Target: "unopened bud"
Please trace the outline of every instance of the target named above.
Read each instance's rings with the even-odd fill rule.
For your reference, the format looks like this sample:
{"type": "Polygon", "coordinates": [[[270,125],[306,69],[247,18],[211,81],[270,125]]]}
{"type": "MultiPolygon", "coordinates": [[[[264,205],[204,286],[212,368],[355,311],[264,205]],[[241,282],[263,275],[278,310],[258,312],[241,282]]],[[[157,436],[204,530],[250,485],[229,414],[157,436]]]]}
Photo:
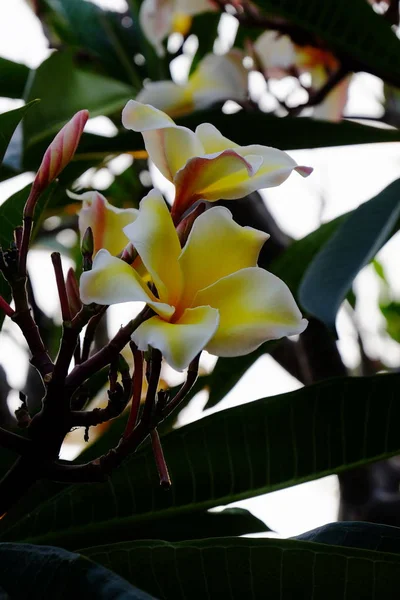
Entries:
{"type": "Polygon", "coordinates": [[[122,252],[120,258],[125,262],[131,265],[138,255],[138,254],[136,250],[131,242],[129,242],[125,247],[122,252]]]}
{"type": "Polygon", "coordinates": [[[84,233],[81,245],[81,251],[83,259],[83,270],[86,271],[91,270],[92,266],[92,259],[94,248],[94,242],[93,233],[91,227],[88,227],[84,233]]]}
{"type": "Polygon", "coordinates": [[[89,117],[89,112],[86,110],[81,110],[73,116],[71,120],[60,130],[46,151],[32,186],[31,192],[26,205],[24,213],[25,216],[33,216],[34,207],[39,196],[43,190],[47,188],[50,183],[55,180],[60,173],[69,163],[72,159],[75,153],[86,123],[89,117]]]}
{"type": "Polygon", "coordinates": [[[66,286],[68,301],[70,308],[71,313],[71,317],[74,318],[81,309],[82,305],[79,294],[78,282],[74,271],[71,267],[67,273],[66,282],[66,286]]]}

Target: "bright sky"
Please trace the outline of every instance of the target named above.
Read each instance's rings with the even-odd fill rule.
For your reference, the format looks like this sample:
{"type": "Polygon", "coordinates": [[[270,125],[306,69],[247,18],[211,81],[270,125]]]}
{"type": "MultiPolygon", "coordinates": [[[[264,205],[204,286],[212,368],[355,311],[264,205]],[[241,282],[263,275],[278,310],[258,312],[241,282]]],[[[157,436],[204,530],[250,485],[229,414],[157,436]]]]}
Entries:
{"type": "MultiPolygon", "coordinates": [[[[356,207],[377,193],[400,174],[400,144],[387,144],[295,151],[290,153],[299,163],[314,166],[314,174],[305,180],[293,174],[284,185],[263,194],[271,211],[285,231],[296,238],[304,236],[321,223],[356,207]]],[[[313,528],[336,519],[338,500],[337,478],[333,476],[238,503],[250,510],[281,535],[290,536],[313,528]]],[[[33,68],[39,65],[49,54],[39,22],[34,18],[23,0],[14,0],[0,5],[0,56],[24,63],[33,68]]],[[[394,366],[400,364],[400,349],[383,332],[383,320],[377,308],[378,282],[369,266],[357,277],[356,290],[364,290],[357,316],[367,350],[374,357],[383,357],[394,366]]],[[[297,389],[302,386],[268,356],[260,358],[219,406],[218,410],[240,403],[297,389]]],[[[354,76],[346,114],[378,115],[382,86],[378,79],[366,74],[354,76]]],[[[58,315],[55,283],[52,281],[49,254],[44,251],[34,251],[30,265],[39,304],[50,314],[58,315]]],[[[17,389],[24,383],[25,371],[19,366],[26,356],[19,331],[8,325],[2,337],[0,348],[0,362],[6,369],[10,384],[17,389]]],[[[357,363],[356,332],[346,312],[341,310],[338,318],[339,348],[347,365],[353,368],[357,363]]],[[[400,280],[395,257],[399,255],[400,237],[396,236],[380,253],[379,259],[383,262],[396,295],[400,298],[400,280]]],[[[31,180],[33,176],[26,174],[0,185],[0,203],[31,180]]],[[[199,417],[206,398],[203,394],[194,399],[192,405],[182,416],[182,423],[191,421],[199,417]]],[[[122,305],[113,308],[111,328],[114,332],[131,312],[131,307],[122,305]]],[[[109,120],[100,118],[91,120],[91,129],[113,135],[109,120]]],[[[88,180],[92,186],[108,187],[110,175],[103,172],[88,180]]],[[[97,0],[98,4],[118,10],[124,10],[125,0],[97,0]]],[[[14,108],[19,102],[0,98],[0,112],[14,108]]],[[[266,94],[259,79],[254,78],[254,95],[266,94]]],[[[122,156],[113,166],[114,173],[122,171],[127,163],[122,156]]],[[[156,175],[158,185],[168,193],[168,186],[156,175]]],[[[214,364],[214,358],[205,356],[204,365],[214,364]]],[[[231,25],[228,19],[228,31],[231,25]]]]}

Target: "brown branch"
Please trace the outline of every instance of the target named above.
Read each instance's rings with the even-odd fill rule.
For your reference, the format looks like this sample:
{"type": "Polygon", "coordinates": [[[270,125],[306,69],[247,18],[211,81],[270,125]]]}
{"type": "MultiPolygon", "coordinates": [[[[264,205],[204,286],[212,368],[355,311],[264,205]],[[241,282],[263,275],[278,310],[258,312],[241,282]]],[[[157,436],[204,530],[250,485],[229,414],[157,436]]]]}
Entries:
{"type": "Polygon", "coordinates": [[[187,377],[185,382],[177,393],[167,404],[163,410],[162,415],[163,419],[171,414],[190,391],[196,381],[198,376],[199,362],[201,352],[193,359],[188,368],[187,377]]]}
{"type": "Polygon", "coordinates": [[[56,281],[60,304],[62,319],[64,322],[71,321],[71,312],[68,299],[66,287],[61,260],[61,256],[59,252],[54,252],[51,254],[51,258],[54,270],[56,281]]]}
{"type": "Polygon", "coordinates": [[[4,310],[3,311],[7,316],[12,317],[15,313],[15,312],[12,308],[5,300],[1,295],[0,298],[0,310],[4,310]]]}
{"type": "Polygon", "coordinates": [[[132,334],[142,322],[150,318],[153,314],[152,309],[146,306],[137,317],[129,322],[126,326],[122,327],[113,339],[104,347],[86,361],[76,366],[66,379],[66,387],[71,393],[92,375],[111,362],[120,352],[130,340],[132,334]]]}
{"type": "Polygon", "coordinates": [[[154,456],[157,468],[159,475],[161,488],[162,487],[168,490],[171,486],[171,481],[167,465],[165,459],[159,436],[157,429],[151,430],[151,440],[153,451],[154,456]]]}
{"type": "Polygon", "coordinates": [[[123,436],[125,439],[132,433],[137,423],[139,412],[142,392],[143,376],[143,354],[141,350],[140,352],[132,342],[131,347],[133,354],[134,363],[133,382],[133,390],[130,414],[126,426],[123,436]]]}
{"type": "Polygon", "coordinates": [[[96,315],[92,316],[88,323],[84,338],[82,350],[81,362],[86,361],[89,357],[91,347],[94,337],[96,329],[109,306],[103,306],[96,315]]]}
{"type": "Polygon", "coordinates": [[[150,366],[150,373],[147,392],[141,420],[145,425],[150,425],[153,419],[156,403],[157,390],[161,371],[162,357],[161,352],[153,348],[151,351],[151,356],[148,362],[150,366]]]}

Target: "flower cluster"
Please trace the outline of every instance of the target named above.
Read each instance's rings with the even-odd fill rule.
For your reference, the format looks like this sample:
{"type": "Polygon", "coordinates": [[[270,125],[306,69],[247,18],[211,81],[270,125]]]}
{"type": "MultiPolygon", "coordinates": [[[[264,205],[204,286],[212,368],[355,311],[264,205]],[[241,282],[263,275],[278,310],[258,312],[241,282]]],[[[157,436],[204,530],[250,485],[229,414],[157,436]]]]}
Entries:
{"type": "Polygon", "coordinates": [[[141,351],[150,347],[160,350],[169,364],[181,371],[204,349],[218,356],[237,356],[249,353],[268,340],[301,333],[307,326],[287,285],[274,275],[256,266],[259,253],[269,235],[250,227],[241,227],[233,221],[230,211],[222,207],[210,208],[195,218],[190,231],[182,246],[178,230],[184,216],[196,201],[240,198],[257,189],[281,184],[294,169],[304,175],[310,174],[309,168],[299,166],[283,151],[258,145],[241,147],[224,137],[210,124],[200,125],[195,132],[175,124],[170,117],[153,107],[130,100],[122,113],[125,127],[142,132],[147,152],[160,171],[175,184],[176,194],[171,213],[160,193],[154,189],[141,201],[139,209],[115,209],[98,191],[82,195],[83,205],[79,218],[81,234],[90,226],[93,232],[95,253],[92,269],[82,274],[79,293],[83,302],[107,305],[131,301],[145,302],[154,313],[133,332],[132,339],[141,351]],[[127,244],[131,251],[129,260],[120,255],[127,244]]]}

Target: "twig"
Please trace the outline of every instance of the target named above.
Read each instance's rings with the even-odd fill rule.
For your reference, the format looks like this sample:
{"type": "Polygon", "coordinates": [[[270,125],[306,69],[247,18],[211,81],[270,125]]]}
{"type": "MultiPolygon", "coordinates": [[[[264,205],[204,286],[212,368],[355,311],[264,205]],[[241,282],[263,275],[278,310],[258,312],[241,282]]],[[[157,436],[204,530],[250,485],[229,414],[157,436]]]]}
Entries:
{"type": "Polygon", "coordinates": [[[103,348],[83,363],[75,367],[66,379],[65,385],[70,394],[81,385],[86,380],[92,375],[111,362],[119,353],[130,340],[132,334],[142,322],[150,318],[153,314],[152,309],[146,306],[137,317],[129,322],[126,326],[122,327],[113,339],[103,348]]]}
{"type": "Polygon", "coordinates": [[[177,393],[167,404],[163,410],[162,413],[163,418],[170,415],[177,407],[189,392],[197,380],[199,366],[200,352],[193,360],[190,364],[188,368],[186,380],[180,389],[177,393]]]}
{"type": "Polygon", "coordinates": [[[82,362],[86,361],[89,357],[91,347],[97,327],[109,306],[103,306],[96,315],[92,316],[88,323],[83,342],[81,361],[82,362]]]}
{"type": "Polygon", "coordinates": [[[131,347],[133,354],[134,363],[133,384],[133,390],[131,406],[129,417],[126,426],[123,436],[125,439],[132,433],[137,423],[139,412],[142,392],[143,376],[143,353],[136,348],[132,342],[131,347]]]}
{"type": "Polygon", "coordinates": [[[5,300],[1,295],[0,298],[0,308],[7,316],[12,317],[15,313],[15,312],[12,308],[5,300]]]}
{"type": "Polygon", "coordinates": [[[68,299],[65,281],[62,266],[61,257],[59,252],[52,252],[51,257],[55,274],[62,316],[62,319],[64,322],[71,321],[71,312],[68,299]]]}
{"type": "Polygon", "coordinates": [[[156,464],[159,475],[161,488],[162,487],[168,490],[171,486],[171,481],[167,465],[165,459],[159,436],[157,429],[151,430],[151,441],[156,464]]]}
{"type": "Polygon", "coordinates": [[[153,348],[151,351],[150,366],[150,374],[148,384],[148,388],[145,401],[141,422],[148,426],[151,423],[155,408],[157,391],[161,371],[162,357],[161,352],[153,348]]]}

